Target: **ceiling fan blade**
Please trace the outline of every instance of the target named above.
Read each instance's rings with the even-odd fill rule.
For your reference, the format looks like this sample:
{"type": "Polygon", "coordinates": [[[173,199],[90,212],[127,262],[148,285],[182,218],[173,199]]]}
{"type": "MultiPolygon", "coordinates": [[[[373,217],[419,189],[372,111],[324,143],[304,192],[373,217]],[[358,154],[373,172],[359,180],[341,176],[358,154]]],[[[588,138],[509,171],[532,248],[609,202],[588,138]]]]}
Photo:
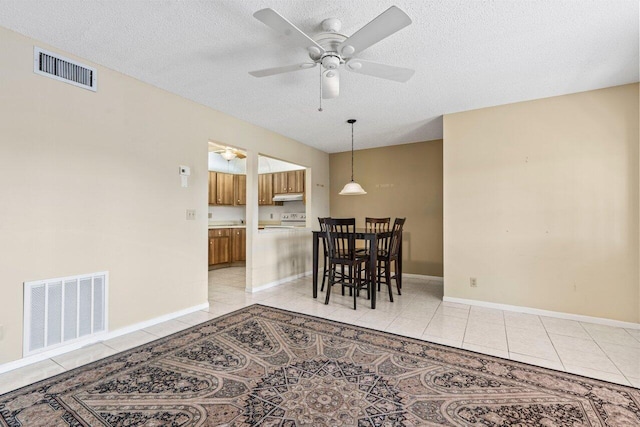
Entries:
{"type": "Polygon", "coordinates": [[[277,12],[270,8],[265,8],[254,13],[253,16],[280,34],[283,34],[295,44],[306,49],[311,53],[318,57],[325,53],[325,49],[312,39],[293,24],[277,12]]]}
{"type": "Polygon", "coordinates": [[[338,70],[328,70],[323,72],[322,77],[322,99],[330,99],[338,97],[339,93],[339,74],[338,70]]]}
{"type": "Polygon", "coordinates": [[[348,58],[363,51],[374,44],[391,35],[403,28],[407,26],[412,22],[408,15],[396,6],[392,6],[344,41],[338,47],[338,52],[344,57],[348,58]]]}
{"type": "Polygon", "coordinates": [[[346,67],[349,71],[395,81],[400,82],[406,82],[412,77],[415,71],[411,69],[387,65],[359,59],[351,59],[346,63],[346,67]]]}
{"type": "Polygon", "coordinates": [[[257,77],[263,77],[275,75],[290,72],[302,70],[312,68],[317,65],[314,63],[302,63],[298,64],[278,67],[259,70],[249,72],[252,76],[257,77]]]}

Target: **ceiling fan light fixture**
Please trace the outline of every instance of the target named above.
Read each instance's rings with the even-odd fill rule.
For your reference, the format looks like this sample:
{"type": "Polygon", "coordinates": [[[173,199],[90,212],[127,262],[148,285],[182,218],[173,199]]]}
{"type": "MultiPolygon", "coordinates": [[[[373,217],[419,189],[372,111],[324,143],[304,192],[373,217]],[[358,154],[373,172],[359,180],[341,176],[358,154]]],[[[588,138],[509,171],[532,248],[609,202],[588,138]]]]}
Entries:
{"type": "Polygon", "coordinates": [[[230,149],[228,148],[223,152],[219,154],[226,160],[229,161],[237,157],[236,153],[235,153],[230,149]]]}
{"type": "Polygon", "coordinates": [[[356,121],[355,119],[348,119],[347,123],[351,124],[351,177],[351,181],[345,185],[338,195],[364,195],[368,193],[363,189],[361,185],[354,181],[353,172],[354,147],[353,126],[356,121]]]}

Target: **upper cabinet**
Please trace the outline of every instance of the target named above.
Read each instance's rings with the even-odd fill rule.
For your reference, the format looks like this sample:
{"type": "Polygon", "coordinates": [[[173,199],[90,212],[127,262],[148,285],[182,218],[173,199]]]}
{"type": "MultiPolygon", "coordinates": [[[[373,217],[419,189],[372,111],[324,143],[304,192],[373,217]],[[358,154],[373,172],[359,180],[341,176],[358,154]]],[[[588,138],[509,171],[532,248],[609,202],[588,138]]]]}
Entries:
{"type": "Polygon", "coordinates": [[[298,193],[303,193],[305,190],[305,170],[294,170],[296,171],[291,171],[287,173],[288,184],[289,192],[298,193]]]}
{"type": "Polygon", "coordinates": [[[215,205],[234,205],[234,179],[232,174],[221,173],[217,172],[216,175],[216,198],[215,205]]]}
{"type": "Polygon", "coordinates": [[[234,205],[246,205],[246,175],[233,175],[234,183],[234,205]]]}
{"type": "Polygon", "coordinates": [[[285,172],[273,173],[273,190],[274,194],[297,193],[304,193],[305,170],[297,170],[285,172]]]}
{"type": "Polygon", "coordinates": [[[209,172],[209,204],[211,205],[216,204],[216,172],[209,172]]]}
{"type": "Polygon", "coordinates": [[[273,193],[274,195],[273,186],[273,174],[260,174],[258,180],[258,197],[259,205],[273,205],[273,193]]]}
{"type": "Polygon", "coordinates": [[[273,190],[274,194],[279,194],[288,193],[288,172],[281,172],[272,174],[273,178],[273,190]]]}
{"type": "Polygon", "coordinates": [[[237,205],[246,205],[246,175],[238,175],[216,172],[209,172],[209,205],[224,205],[228,206],[237,205]]]}
{"type": "MultiPolygon", "coordinates": [[[[241,206],[246,205],[246,175],[237,175],[218,172],[209,172],[209,205],[241,206]]],[[[258,205],[274,205],[273,198],[275,194],[298,193],[304,193],[305,189],[305,170],[296,170],[287,172],[260,174],[258,177],[258,205]]]]}

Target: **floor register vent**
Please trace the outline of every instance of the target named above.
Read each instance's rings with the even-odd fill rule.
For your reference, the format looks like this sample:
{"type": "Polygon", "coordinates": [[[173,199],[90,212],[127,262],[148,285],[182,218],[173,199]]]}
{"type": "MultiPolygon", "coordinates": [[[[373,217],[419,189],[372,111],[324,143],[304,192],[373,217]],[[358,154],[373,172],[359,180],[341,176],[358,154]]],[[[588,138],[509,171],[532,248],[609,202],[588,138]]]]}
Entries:
{"type": "Polygon", "coordinates": [[[97,91],[97,70],[93,68],[51,52],[42,49],[38,47],[34,47],[34,72],[38,74],[42,75],[93,91],[97,91]]]}
{"type": "Polygon", "coordinates": [[[29,282],[24,283],[24,342],[23,357],[65,345],[79,342],[93,336],[107,331],[107,316],[108,272],[90,274],[29,282]]]}

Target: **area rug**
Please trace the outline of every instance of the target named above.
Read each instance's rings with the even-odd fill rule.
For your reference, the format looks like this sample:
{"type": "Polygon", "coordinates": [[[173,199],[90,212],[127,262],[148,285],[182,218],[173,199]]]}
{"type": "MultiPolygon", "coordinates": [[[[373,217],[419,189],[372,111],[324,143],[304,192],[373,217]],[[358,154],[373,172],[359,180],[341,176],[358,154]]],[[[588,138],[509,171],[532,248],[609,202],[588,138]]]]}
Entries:
{"type": "Polygon", "coordinates": [[[631,426],[640,425],[640,390],[599,381],[323,319],[258,305],[254,305],[172,335],[0,396],[0,426],[76,426],[345,426],[631,426]]]}

